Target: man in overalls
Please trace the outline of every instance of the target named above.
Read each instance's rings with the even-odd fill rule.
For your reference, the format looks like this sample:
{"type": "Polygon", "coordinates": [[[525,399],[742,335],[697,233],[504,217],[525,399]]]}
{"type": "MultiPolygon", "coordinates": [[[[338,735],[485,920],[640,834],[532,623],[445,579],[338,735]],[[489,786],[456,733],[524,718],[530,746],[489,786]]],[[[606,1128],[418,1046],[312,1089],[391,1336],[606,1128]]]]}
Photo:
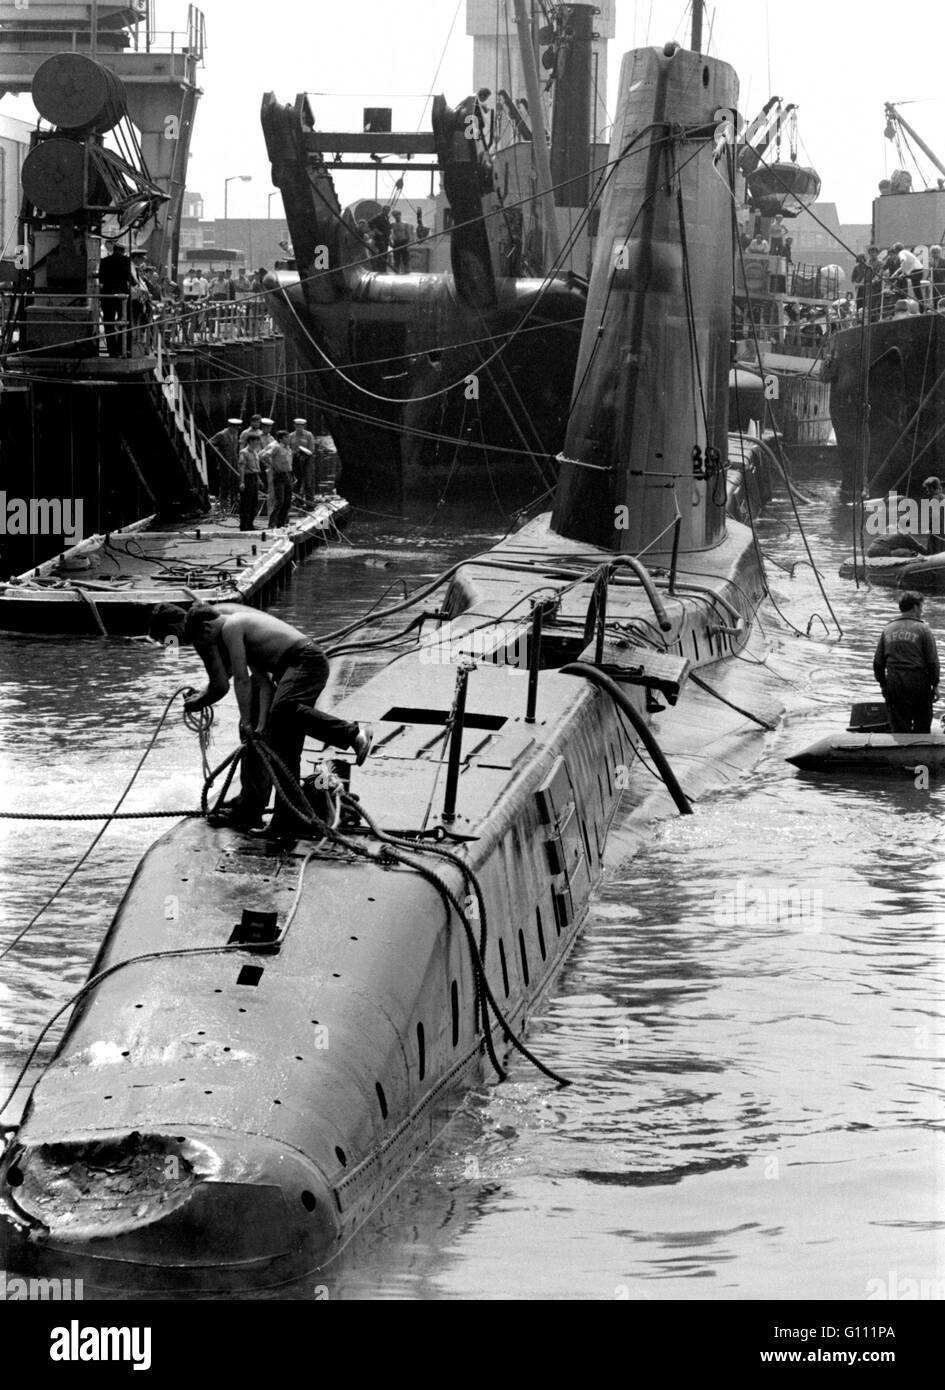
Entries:
{"type": "Polygon", "coordinates": [[[907,591],[900,599],[900,617],[887,624],[879,638],[873,662],[874,675],[882,690],[887,707],[891,731],[895,733],[929,733],[931,729],[932,703],[937,696],[940,668],[935,639],[930,628],[922,619],[922,597],[907,591]]]}

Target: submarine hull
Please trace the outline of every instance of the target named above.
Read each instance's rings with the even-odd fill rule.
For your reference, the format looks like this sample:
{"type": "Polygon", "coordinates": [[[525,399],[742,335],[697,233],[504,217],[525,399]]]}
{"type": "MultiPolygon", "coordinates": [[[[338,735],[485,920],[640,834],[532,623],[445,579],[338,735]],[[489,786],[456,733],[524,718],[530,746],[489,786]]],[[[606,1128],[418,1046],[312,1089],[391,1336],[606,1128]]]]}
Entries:
{"type": "MultiPolygon", "coordinates": [[[[187,822],[169,831],[145,856],[114,920],[59,1050],[36,1085],[0,1167],[0,1251],[8,1266],[55,1269],[77,1262],[95,1285],[216,1293],[280,1284],[327,1265],[424,1153],[466,1088],[490,1079],[467,936],[437,884],[400,864],[368,861],[343,847],[300,841],[293,854],[271,855],[259,841],[203,822],[187,822]],[[277,926],[278,950],[230,940],[246,912],[277,926]]],[[[425,808],[478,878],[486,906],[484,972],[507,1023],[517,1032],[555,978],[584,921],[638,739],[606,694],[556,669],[586,652],[585,625],[594,582],[575,585],[570,571],[598,558],[560,537],[552,565],[546,517],[458,573],[444,603],[450,619],[413,657],[370,681],[338,707],[343,717],[374,723],[375,753],[351,773],[352,788],[382,827],[418,832],[425,808]],[[526,606],[537,581],[560,594],[558,616],[549,627],[535,722],[527,722],[527,648],[514,665],[479,659],[470,675],[456,818],[442,821],[447,724],[464,651],[482,642],[483,620],[526,606]]],[[[667,641],[679,668],[711,667],[743,645],[761,590],[748,531],[733,525],[734,535],[676,583],[700,590],[700,600],[666,595],[667,641]]],[[[413,853],[459,901],[469,901],[463,871],[433,854],[422,834],[413,853]]],[[[653,611],[638,583],[613,585],[609,606],[614,622],[633,622],[653,611]]],[[[683,722],[685,742],[704,750],[710,729],[683,722]]],[[[625,693],[645,718],[646,687],[628,682],[625,693]]],[[[489,1013],[496,1051],[508,1053],[502,1025],[489,1013]]]]}
{"type": "MultiPolygon", "coordinates": [[[[375,727],[373,755],[348,775],[359,818],[338,837],[272,856],[250,838],[194,821],[174,829],[147,854],[120,908],[57,1054],[36,1085],[0,1168],[0,1234],[55,1262],[67,1234],[76,1257],[137,1260],[134,1277],[151,1278],[160,1222],[193,1218],[195,1258],[204,1231],[213,1260],[161,1266],[180,1290],[232,1287],[326,1267],[425,1151],[465,1088],[491,1076],[490,1041],[501,1058],[556,976],[584,923],[622,794],[646,803],[653,784],[636,763],[643,733],[681,812],[692,810],[686,789],[709,772],[730,776],[732,714],[748,747],[764,736],[741,716],[738,697],[709,711],[686,687],[690,669],[706,669],[709,695],[738,663],[766,588],[751,532],[725,520],[724,465],[729,290],[715,278],[712,294],[689,294],[687,272],[715,262],[715,252],[678,257],[670,246],[683,228],[653,208],[669,189],[695,249],[720,233],[699,224],[696,205],[713,153],[719,103],[737,94],[728,66],[671,47],[623,64],[626,158],[652,131],[647,102],[662,130],[610,209],[620,251],[632,239],[627,273],[607,242],[594,279],[616,277],[601,331],[614,350],[586,376],[608,424],[608,455],[590,458],[594,404],[577,384],[581,423],[552,518],[542,516],[459,569],[437,608],[435,629],[339,703],[339,716],[375,727]],[[205,1228],[197,1195],[223,1180],[259,1194],[284,1221],[285,1256],[265,1220],[246,1220],[232,1258],[205,1228]],[[646,726],[666,717],[662,696],[673,709],[674,759],[700,771],[680,789],[646,726]],[[174,1197],[154,1193],[149,1176],[159,1156],[169,1157],[174,1197]],[[656,569],[667,514],[679,539],[656,569]],[[119,1231],[112,1216],[115,1167],[122,1168],[119,1231]],[[75,1188],[84,1192],[85,1225],[74,1227],[75,1188]],[[145,1152],[138,1168],[117,1162],[117,1154],[145,1152]],[[252,1159],[243,1172],[225,1162],[235,1151],[252,1159]],[[646,390],[666,366],[667,390],[646,390]]],[[[582,361],[591,362],[597,321],[583,324],[582,361]]],[[[307,295],[334,293],[325,276],[308,284],[307,295]]],[[[224,1210],[225,1194],[207,1193],[207,1212],[224,1210]]],[[[238,1192],[234,1210],[250,1211],[252,1199],[238,1192]]],[[[652,815],[673,810],[663,790],[652,815]]]]}

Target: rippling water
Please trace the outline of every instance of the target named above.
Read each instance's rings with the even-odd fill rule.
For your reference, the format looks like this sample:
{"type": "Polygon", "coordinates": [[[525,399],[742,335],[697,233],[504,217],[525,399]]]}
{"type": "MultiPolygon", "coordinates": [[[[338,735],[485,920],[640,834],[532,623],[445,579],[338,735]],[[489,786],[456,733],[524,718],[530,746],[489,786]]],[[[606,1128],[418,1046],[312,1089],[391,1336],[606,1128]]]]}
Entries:
{"type": "MultiPolygon", "coordinates": [[[[782,691],[789,718],[763,742],[760,762],[733,788],[702,800],[694,817],[655,823],[631,858],[630,816],[611,843],[611,872],[554,995],[530,1025],[530,1045],[576,1084],[557,1093],[517,1062],[507,1084],[471,1095],[441,1141],[322,1282],[332,1297],[475,1298],[783,1299],[880,1297],[909,1278],[941,1298],[945,1279],[941,1100],[943,920],[942,788],[918,789],[910,779],[828,781],[797,774],[783,758],[845,722],[852,697],[873,698],[871,648],[894,606],[890,594],[839,581],[836,568],[849,551],[849,512],[837,504],[834,484],[805,480],[817,502],[801,512],[845,637],[842,642],[799,638],[767,607],[772,688],[782,691]]],[[[200,663],[186,652],[176,664],[139,645],[0,639],[0,762],[3,808],[102,809],[115,802],[173,689],[200,677],[200,663]]],[[[0,970],[0,1079],[10,1080],[44,1023],[80,983],[139,856],[155,836],[154,822],[120,822],[0,970]]],[[[344,544],[311,559],[274,608],[309,631],[322,633],[494,540],[505,527],[469,513],[428,525],[359,514],[344,544]]],[[[5,846],[0,867],[0,945],[23,926],[90,842],[96,826],[2,822],[5,846]]],[[[775,596],[787,620],[804,630],[811,612],[826,613],[787,504],[776,504],[761,527],[775,596]]],[[[193,806],[201,786],[194,742],[174,715],[129,797],[128,808],[193,806]]],[[[235,712],[227,706],[217,726],[220,756],[235,742],[235,712]]],[[[932,598],[926,616],[937,630],[945,623],[945,603],[932,598]]],[[[339,685],[366,678],[362,667],[338,672],[339,685]]]]}

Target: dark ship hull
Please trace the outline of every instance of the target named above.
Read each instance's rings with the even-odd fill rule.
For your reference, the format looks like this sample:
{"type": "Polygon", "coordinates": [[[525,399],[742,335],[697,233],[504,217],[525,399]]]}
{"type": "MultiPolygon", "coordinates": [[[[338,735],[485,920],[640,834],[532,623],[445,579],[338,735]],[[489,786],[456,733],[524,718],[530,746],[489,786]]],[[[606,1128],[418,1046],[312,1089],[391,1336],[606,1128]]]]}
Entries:
{"type": "Polygon", "coordinates": [[[432,139],[451,211],[450,272],[398,275],[372,269],[364,243],[349,214],[343,213],[306,98],[284,107],[270,94],[263,101],[262,118],[274,183],[281,191],[298,271],[269,277],[272,316],[308,366],[310,392],[323,404],[341,459],[340,489],[353,499],[430,492],[432,484],[469,478],[479,488],[500,487],[509,500],[544,495],[555,481],[554,455],[563,443],[586,300],[587,282],[573,274],[526,278],[498,273],[493,219],[502,215],[485,152],[464,135],[464,117],[439,98],[434,102],[432,139]]]}
{"type": "Polygon", "coordinates": [[[272,315],[307,367],[308,390],[326,412],[340,457],[339,491],[354,499],[391,492],[424,496],[451,481],[453,497],[465,486],[488,489],[490,480],[502,499],[525,501],[547,492],[555,480],[554,456],[563,441],[584,312],[586,287],[582,280],[507,280],[498,282],[496,304],[487,314],[461,302],[452,276],[364,274],[350,298],[318,306],[309,303],[297,276],[279,272],[280,293],[271,294],[272,315]],[[331,369],[328,363],[344,364],[342,374],[331,369]],[[452,391],[440,394],[447,383],[459,383],[452,391]]]}
{"type": "Polygon", "coordinates": [[[870,332],[868,387],[869,431],[865,470],[858,458],[858,420],[862,413],[862,328],[843,329],[831,338],[831,362],[827,371],[831,379],[830,411],[841,459],[843,485],[846,490],[876,497],[896,489],[900,494],[917,493],[924,478],[932,474],[945,475],[945,314],[927,313],[872,323],[870,332]]]}

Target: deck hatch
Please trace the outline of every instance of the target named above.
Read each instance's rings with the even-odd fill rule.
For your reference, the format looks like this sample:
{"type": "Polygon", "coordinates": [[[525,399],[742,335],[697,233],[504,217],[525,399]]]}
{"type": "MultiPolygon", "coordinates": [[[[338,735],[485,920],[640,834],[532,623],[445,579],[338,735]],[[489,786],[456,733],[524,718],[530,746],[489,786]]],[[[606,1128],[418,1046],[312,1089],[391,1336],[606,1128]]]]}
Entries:
{"type": "MultiPolygon", "coordinates": [[[[440,725],[445,727],[451,711],[424,708],[394,707],[380,717],[380,722],[415,724],[440,725]]],[[[503,728],[508,721],[507,717],[494,715],[466,712],[464,720],[465,727],[493,731],[503,728]]]]}
{"type": "Polygon", "coordinates": [[[278,912],[243,909],[241,920],[233,929],[228,944],[240,944],[250,950],[277,953],[279,949],[278,941],[279,935],[278,912]]]}

